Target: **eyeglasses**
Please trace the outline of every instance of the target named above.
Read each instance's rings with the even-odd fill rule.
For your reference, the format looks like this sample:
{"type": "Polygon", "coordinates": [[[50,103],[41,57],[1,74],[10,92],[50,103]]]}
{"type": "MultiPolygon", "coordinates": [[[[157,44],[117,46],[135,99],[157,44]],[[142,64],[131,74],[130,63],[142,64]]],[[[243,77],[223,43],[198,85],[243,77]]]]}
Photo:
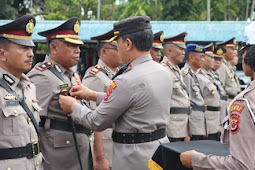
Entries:
{"type": "Polygon", "coordinates": [[[117,47],[113,48],[109,47],[105,47],[105,49],[109,49],[116,50],[117,52],[117,47]]]}

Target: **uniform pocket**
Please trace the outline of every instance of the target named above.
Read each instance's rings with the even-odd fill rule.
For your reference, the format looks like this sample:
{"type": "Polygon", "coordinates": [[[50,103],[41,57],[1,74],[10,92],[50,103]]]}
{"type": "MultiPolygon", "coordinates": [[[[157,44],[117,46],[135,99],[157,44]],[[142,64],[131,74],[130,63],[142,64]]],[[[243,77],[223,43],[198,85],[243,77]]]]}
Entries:
{"type": "MultiPolygon", "coordinates": [[[[72,133],[62,132],[58,132],[54,137],[54,148],[65,147],[70,147],[75,145],[74,142],[72,133]]],[[[76,136],[78,139],[77,133],[76,136]]]]}
{"type": "Polygon", "coordinates": [[[22,106],[18,105],[16,106],[6,106],[2,108],[3,114],[3,124],[2,122],[3,128],[2,127],[4,135],[9,135],[24,134],[28,129],[26,128],[29,128],[29,125],[26,118],[26,113],[22,106]]]}
{"type": "Polygon", "coordinates": [[[185,120],[185,116],[181,114],[170,114],[170,120],[173,121],[184,121],[185,120]]]}

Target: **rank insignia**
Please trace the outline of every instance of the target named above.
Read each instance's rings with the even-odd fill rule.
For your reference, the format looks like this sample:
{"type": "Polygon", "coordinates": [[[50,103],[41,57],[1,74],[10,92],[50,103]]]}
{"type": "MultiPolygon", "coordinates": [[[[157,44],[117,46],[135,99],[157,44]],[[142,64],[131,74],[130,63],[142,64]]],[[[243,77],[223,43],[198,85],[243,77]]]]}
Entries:
{"type": "Polygon", "coordinates": [[[232,104],[230,108],[230,113],[235,112],[242,113],[242,112],[244,108],[245,107],[239,104],[232,104]]]}
{"type": "Polygon", "coordinates": [[[165,67],[169,64],[168,63],[166,60],[166,62],[162,62],[161,65],[165,67]]]}
{"type": "Polygon", "coordinates": [[[187,75],[189,71],[188,67],[187,69],[183,70],[183,74],[187,75]]]}
{"type": "Polygon", "coordinates": [[[237,114],[231,114],[230,127],[230,132],[232,135],[238,133],[240,129],[239,124],[240,122],[239,117],[241,117],[237,114]]]}
{"type": "Polygon", "coordinates": [[[101,71],[102,69],[102,67],[98,65],[97,65],[88,72],[94,75],[101,71]]]}
{"type": "Polygon", "coordinates": [[[67,88],[68,86],[68,84],[61,84],[60,86],[59,84],[59,89],[62,90],[67,88]]]}
{"type": "Polygon", "coordinates": [[[60,73],[62,73],[62,71],[60,67],[56,64],[54,66],[56,70],[60,73]]]}
{"type": "Polygon", "coordinates": [[[10,85],[12,85],[16,82],[7,74],[3,74],[3,79],[10,85]]]}
{"type": "Polygon", "coordinates": [[[40,71],[44,71],[45,70],[52,67],[54,65],[50,62],[45,62],[41,64],[36,67],[35,68],[40,71]]]}
{"type": "Polygon", "coordinates": [[[117,84],[113,81],[111,81],[110,86],[108,88],[106,95],[105,95],[103,100],[106,101],[107,101],[110,95],[115,88],[116,90],[117,84]]]}
{"type": "Polygon", "coordinates": [[[77,84],[75,85],[80,85],[81,83],[80,77],[79,77],[78,73],[74,73],[74,76],[77,84]]]}
{"type": "Polygon", "coordinates": [[[132,66],[133,65],[129,64],[126,71],[127,71],[131,70],[132,66]]]}

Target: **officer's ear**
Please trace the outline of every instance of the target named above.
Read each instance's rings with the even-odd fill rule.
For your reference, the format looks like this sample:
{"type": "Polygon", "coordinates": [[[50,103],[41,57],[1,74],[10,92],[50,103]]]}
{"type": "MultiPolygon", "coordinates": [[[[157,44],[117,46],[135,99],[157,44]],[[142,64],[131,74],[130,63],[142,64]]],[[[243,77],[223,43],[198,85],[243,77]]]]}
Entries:
{"type": "Polygon", "coordinates": [[[6,61],[5,52],[7,51],[5,49],[0,47],[0,60],[2,61],[6,61]]]}
{"type": "Polygon", "coordinates": [[[52,41],[49,46],[51,54],[56,54],[57,52],[57,44],[56,43],[52,41]]]}
{"type": "Polygon", "coordinates": [[[127,50],[131,50],[133,46],[133,45],[132,41],[128,38],[125,40],[127,44],[127,50]]]}

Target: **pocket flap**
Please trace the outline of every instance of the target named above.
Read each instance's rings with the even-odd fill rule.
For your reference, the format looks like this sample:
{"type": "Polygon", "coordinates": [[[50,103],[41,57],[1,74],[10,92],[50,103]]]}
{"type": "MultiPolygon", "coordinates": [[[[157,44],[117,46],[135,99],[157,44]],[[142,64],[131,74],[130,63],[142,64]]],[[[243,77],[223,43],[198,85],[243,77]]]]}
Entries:
{"type": "Polygon", "coordinates": [[[14,106],[6,106],[2,108],[3,112],[3,113],[5,116],[6,117],[13,116],[17,116],[22,113],[25,113],[24,108],[23,110],[22,106],[18,105],[14,106]]]}
{"type": "Polygon", "coordinates": [[[74,143],[74,142],[73,138],[72,133],[56,133],[56,135],[54,137],[54,146],[55,148],[62,147],[68,147],[76,145],[74,143]]]}

